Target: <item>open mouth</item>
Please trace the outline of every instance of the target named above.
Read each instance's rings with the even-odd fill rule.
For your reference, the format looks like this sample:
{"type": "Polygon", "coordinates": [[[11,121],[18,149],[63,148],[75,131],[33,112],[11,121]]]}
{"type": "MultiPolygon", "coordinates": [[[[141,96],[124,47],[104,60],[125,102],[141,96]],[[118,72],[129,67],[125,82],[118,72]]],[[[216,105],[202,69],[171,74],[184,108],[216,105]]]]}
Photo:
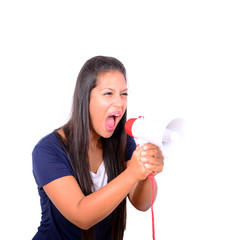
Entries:
{"type": "Polygon", "coordinates": [[[109,131],[113,131],[116,127],[120,120],[122,115],[122,112],[120,111],[117,111],[110,113],[107,118],[106,121],[106,129],[109,131]]]}

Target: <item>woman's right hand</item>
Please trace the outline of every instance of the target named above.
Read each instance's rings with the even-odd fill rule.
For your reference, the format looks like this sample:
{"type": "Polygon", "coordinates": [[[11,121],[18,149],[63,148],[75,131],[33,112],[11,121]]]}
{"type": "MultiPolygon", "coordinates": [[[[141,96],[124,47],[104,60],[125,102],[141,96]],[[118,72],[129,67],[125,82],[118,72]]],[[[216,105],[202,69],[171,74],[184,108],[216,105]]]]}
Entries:
{"type": "Polygon", "coordinates": [[[145,164],[141,161],[142,157],[141,152],[145,151],[143,149],[144,146],[137,148],[136,149],[133,153],[131,159],[132,160],[127,161],[127,170],[132,172],[130,174],[135,177],[137,181],[144,180],[145,180],[150,173],[152,173],[152,171],[145,167],[145,164]]]}

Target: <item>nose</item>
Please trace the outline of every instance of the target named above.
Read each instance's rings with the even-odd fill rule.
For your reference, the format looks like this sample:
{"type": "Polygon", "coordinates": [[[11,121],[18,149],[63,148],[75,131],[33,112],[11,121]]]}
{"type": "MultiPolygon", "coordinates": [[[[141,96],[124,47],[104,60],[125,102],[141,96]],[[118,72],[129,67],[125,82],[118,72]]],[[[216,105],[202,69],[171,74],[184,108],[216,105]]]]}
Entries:
{"type": "Polygon", "coordinates": [[[121,95],[117,95],[117,97],[116,95],[113,102],[113,106],[116,107],[122,107],[126,104],[126,100],[124,99],[123,98],[121,95]]]}

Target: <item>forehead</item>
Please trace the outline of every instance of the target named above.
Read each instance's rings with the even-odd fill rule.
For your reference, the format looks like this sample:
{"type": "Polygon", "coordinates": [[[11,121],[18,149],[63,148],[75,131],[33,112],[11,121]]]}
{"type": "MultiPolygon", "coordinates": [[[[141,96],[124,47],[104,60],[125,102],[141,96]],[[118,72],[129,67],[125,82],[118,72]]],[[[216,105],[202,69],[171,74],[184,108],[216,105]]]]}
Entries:
{"type": "Polygon", "coordinates": [[[98,75],[97,80],[97,86],[95,87],[109,87],[111,85],[113,87],[126,87],[126,80],[124,76],[120,71],[116,70],[112,70],[112,71],[105,72],[98,75]]]}

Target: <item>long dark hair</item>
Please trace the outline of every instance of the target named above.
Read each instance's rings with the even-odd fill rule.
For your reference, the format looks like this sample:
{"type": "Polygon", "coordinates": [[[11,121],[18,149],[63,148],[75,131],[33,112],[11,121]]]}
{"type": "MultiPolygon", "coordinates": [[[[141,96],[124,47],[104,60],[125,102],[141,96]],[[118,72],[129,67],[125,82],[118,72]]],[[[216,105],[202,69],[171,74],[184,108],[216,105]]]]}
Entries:
{"type": "MultiPolygon", "coordinates": [[[[99,74],[114,70],[120,71],[124,76],[126,81],[126,70],[123,64],[114,57],[97,56],[88,60],[83,66],[78,76],[76,84],[73,98],[72,113],[70,119],[63,128],[67,141],[68,148],[72,157],[70,158],[70,162],[75,173],[77,181],[82,191],[86,195],[91,194],[93,183],[90,174],[90,172],[88,152],[90,140],[90,131],[91,121],[89,111],[90,96],[92,89],[96,87],[99,74]]],[[[103,157],[108,177],[108,181],[110,181],[120,174],[125,168],[126,134],[124,130],[124,125],[126,121],[126,111],[113,134],[110,138],[100,138],[103,150],[103,157]]],[[[112,223],[112,239],[117,240],[122,240],[124,231],[126,226],[126,199],[124,199],[121,204],[117,207],[109,217],[112,223]]],[[[82,232],[83,239],[94,239],[94,227],[82,232]]]]}

